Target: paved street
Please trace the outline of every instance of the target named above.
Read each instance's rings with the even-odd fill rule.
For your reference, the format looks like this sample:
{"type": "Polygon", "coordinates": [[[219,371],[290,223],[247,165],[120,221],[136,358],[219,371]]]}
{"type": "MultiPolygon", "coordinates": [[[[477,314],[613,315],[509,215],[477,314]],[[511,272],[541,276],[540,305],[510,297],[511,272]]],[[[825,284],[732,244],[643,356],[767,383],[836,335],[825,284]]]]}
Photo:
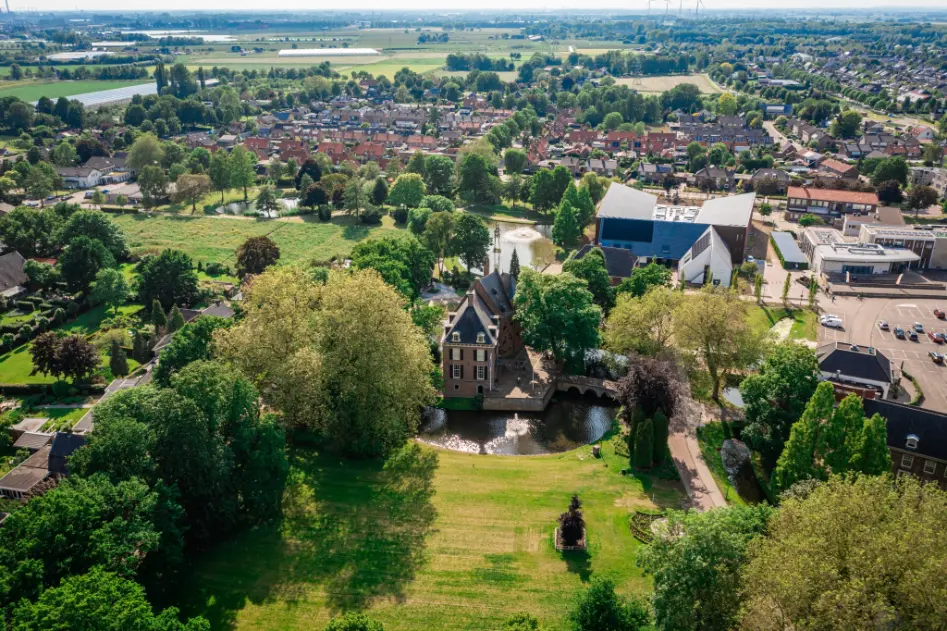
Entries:
{"type": "Polygon", "coordinates": [[[917,379],[925,396],[922,406],[942,412],[947,412],[947,367],[933,363],[928,355],[929,351],[947,352],[945,345],[933,343],[926,334],[926,331],[947,332],[947,321],[938,320],[933,314],[933,308],[947,309],[947,300],[913,299],[876,299],[838,298],[834,303],[824,299],[820,303],[824,312],[842,316],[845,328],[841,330],[819,327],[819,343],[837,340],[876,348],[917,379]],[[893,332],[896,325],[901,325],[907,331],[916,322],[920,322],[924,327],[925,334],[919,334],[917,342],[896,339],[893,332]],[[877,323],[882,320],[888,321],[891,332],[880,331],[877,323]]]}

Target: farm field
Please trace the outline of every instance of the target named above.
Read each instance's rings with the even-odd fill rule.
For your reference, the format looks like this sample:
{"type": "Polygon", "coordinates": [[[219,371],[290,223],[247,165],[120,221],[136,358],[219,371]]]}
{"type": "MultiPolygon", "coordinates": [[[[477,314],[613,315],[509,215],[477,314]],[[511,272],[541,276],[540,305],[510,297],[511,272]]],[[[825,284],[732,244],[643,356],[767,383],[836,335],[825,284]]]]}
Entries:
{"type": "Polygon", "coordinates": [[[143,78],[131,81],[103,81],[91,80],[69,81],[47,81],[25,80],[17,82],[8,82],[0,83],[0,97],[14,96],[28,102],[33,102],[44,96],[54,99],[92,92],[138,85],[149,82],[143,78]]]}
{"type": "Polygon", "coordinates": [[[654,508],[650,496],[662,507],[678,507],[683,496],[676,483],[656,483],[618,474],[627,462],[605,441],[602,459],[593,458],[589,447],[561,454],[529,457],[485,456],[439,450],[436,469],[413,462],[396,478],[376,461],[343,461],[301,449],[290,453],[291,467],[282,523],[246,532],[192,562],[180,585],[178,604],[187,615],[204,614],[215,629],[294,631],[322,628],[337,611],[363,609],[392,631],[498,629],[507,616],[524,610],[538,616],[549,631],[568,629],[565,617],[575,595],[592,576],[610,576],[623,594],[644,594],[651,583],[633,561],[640,544],[629,530],[629,512],[635,508],[654,508]],[[588,530],[589,552],[560,554],[553,546],[553,530],[572,493],[580,495],[588,530]]]}
{"type": "Polygon", "coordinates": [[[625,77],[616,79],[616,83],[620,85],[627,85],[640,92],[647,93],[660,93],[671,89],[681,84],[688,83],[696,85],[702,93],[717,94],[722,91],[711,82],[707,76],[702,74],[685,75],[652,76],[642,77],[625,77]]]}
{"type": "Polygon", "coordinates": [[[357,242],[371,235],[396,230],[392,217],[385,217],[381,226],[365,226],[356,223],[354,217],[336,217],[324,224],[313,216],[288,218],[281,220],[262,220],[225,217],[195,217],[128,215],[116,215],[112,219],[124,232],[132,250],[137,252],[172,248],[184,251],[197,261],[226,263],[232,262],[236,248],[251,236],[269,235],[281,249],[281,262],[305,260],[323,260],[348,254],[357,242]]]}

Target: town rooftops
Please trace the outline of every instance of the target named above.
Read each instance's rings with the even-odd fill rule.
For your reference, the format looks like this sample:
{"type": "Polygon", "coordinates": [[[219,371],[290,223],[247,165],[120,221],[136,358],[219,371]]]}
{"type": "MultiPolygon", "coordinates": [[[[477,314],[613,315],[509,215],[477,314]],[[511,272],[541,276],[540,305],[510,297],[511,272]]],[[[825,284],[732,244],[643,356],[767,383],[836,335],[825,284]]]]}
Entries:
{"type": "Polygon", "coordinates": [[[458,344],[495,344],[497,340],[495,325],[484,302],[472,287],[467,293],[460,307],[446,327],[444,342],[458,344]]]}
{"type": "Polygon", "coordinates": [[[14,469],[0,479],[0,489],[11,492],[27,493],[35,486],[47,478],[49,474],[48,469],[48,460],[51,447],[47,445],[35,453],[14,469]]]}
{"type": "Polygon", "coordinates": [[[850,378],[886,383],[892,383],[892,368],[891,361],[883,353],[872,347],[855,345],[845,342],[832,342],[819,347],[817,353],[820,369],[824,373],[831,373],[850,378]]]}
{"type": "Polygon", "coordinates": [[[597,216],[601,218],[642,219],[652,219],[658,197],[618,183],[614,183],[609,186],[608,190],[599,205],[597,216]]]}
{"type": "Polygon", "coordinates": [[[702,207],[658,205],[658,197],[618,183],[613,183],[600,203],[597,214],[598,218],[634,219],[744,227],[748,225],[751,217],[756,195],[751,193],[741,195],[720,197],[706,201],[702,207]]]}
{"type": "Polygon", "coordinates": [[[618,248],[586,244],[574,254],[574,260],[580,260],[595,248],[601,250],[604,256],[608,275],[613,278],[626,278],[631,276],[632,271],[636,265],[638,257],[629,250],[622,248],[618,248]]]}
{"type": "Polygon", "coordinates": [[[916,451],[921,454],[947,461],[947,415],[931,410],[914,406],[904,405],[890,401],[875,399],[865,399],[863,405],[867,416],[878,414],[887,420],[887,446],[907,451],[907,436],[916,437],[916,451]]]}
{"type": "Polygon", "coordinates": [[[800,187],[790,186],[787,192],[787,197],[791,199],[795,198],[813,201],[820,201],[877,205],[879,201],[875,193],[861,192],[811,187],[800,187]]]}

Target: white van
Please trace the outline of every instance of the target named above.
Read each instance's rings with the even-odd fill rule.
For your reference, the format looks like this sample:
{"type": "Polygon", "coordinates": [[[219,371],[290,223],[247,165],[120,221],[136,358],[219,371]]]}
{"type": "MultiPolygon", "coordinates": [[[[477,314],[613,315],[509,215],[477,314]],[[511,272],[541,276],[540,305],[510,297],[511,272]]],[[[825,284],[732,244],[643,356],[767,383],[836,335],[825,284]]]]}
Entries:
{"type": "Polygon", "coordinates": [[[837,317],[829,317],[821,319],[821,324],[826,327],[841,329],[843,325],[842,319],[837,317]]]}

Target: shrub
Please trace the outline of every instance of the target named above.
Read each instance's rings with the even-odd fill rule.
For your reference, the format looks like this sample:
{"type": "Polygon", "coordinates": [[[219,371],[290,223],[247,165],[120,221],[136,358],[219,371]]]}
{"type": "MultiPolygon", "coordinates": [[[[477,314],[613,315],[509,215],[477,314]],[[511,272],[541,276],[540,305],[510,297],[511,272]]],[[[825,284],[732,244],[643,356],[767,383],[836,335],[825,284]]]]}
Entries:
{"type": "Polygon", "coordinates": [[[383,212],[379,208],[371,207],[363,210],[360,216],[360,222],[367,225],[376,225],[381,223],[383,215],[383,212]]]}
{"type": "Polygon", "coordinates": [[[538,619],[527,613],[517,613],[507,618],[504,623],[503,627],[503,631],[541,631],[541,627],[538,619]]]}
{"type": "Polygon", "coordinates": [[[223,264],[215,262],[210,262],[212,263],[208,263],[204,266],[204,270],[207,274],[212,276],[225,274],[232,275],[233,271],[227,266],[223,264]]]}
{"type": "Polygon", "coordinates": [[[27,325],[23,325],[19,330],[19,334],[21,338],[29,339],[32,334],[33,330],[31,326],[27,325]]]}
{"type": "Polygon", "coordinates": [[[327,222],[331,220],[332,213],[332,209],[327,205],[322,205],[318,207],[317,216],[320,221],[327,222]]]}
{"type": "Polygon", "coordinates": [[[21,301],[16,301],[15,305],[18,310],[24,313],[32,313],[35,309],[35,305],[31,301],[25,300],[19,300],[21,301]]]}
{"type": "Polygon", "coordinates": [[[586,592],[579,597],[569,617],[574,631],[639,631],[649,627],[650,617],[647,606],[638,600],[626,600],[615,593],[614,584],[609,578],[595,578],[586,592]]]}
{"type": "Polygon", "coordinates": [[[55,398],[60,399],[74,395],[77,391],[73,386],[64,380],[53,382],[51,389],[52,393],[55,398]]]}
{"type": "Polygon", "coordinates": [[[391,214],[397,224],[403,224],[407,222],[409,216],[409,212],[407,208],[399,207],[392,210],[391,214]]]}
{"type": "Polygon", "coordinates": [[[428,195],[423,197],[420,206],[430,208],[435,212],[451,212],[455,210],[455,206],[453,202],[446,197],[439,195],[428,195]]]}
{"type": "Polygon", "coordinates": [[[585,523],[581,510],[581,503],[577,495],[573,495],[568,510],[559,516],[560,534],[562,541],[565,546],[575,546],[582,539],[585,527],[585,523]]]}
{"type": "Polygon", "coordinates": [[[332,619],[326,627],[324,631],[384,631],[384,626],[380,622],[360,613],[348,613],[342,616],[332,619]]]}
{"type": "Polygon", "coordinates": [[[70,317],[74,317],[80,312],[80,306],[77,302],[73,301],[68,303],[66,307],[66,312],[70,317]]]}

